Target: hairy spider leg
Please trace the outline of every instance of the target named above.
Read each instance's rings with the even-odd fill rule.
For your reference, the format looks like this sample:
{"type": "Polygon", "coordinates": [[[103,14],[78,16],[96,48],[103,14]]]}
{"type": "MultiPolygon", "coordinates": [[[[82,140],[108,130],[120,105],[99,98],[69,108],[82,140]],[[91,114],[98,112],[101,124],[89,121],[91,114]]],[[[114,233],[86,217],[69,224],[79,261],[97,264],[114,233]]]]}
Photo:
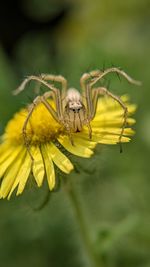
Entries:
{"type": "Polygon", "coordinates": [[[92,120],[93,116],[92,117],[93,109],[93,105],[92,100],[93,102],[92,91],[92,85],[96,83],[97,79],[96,81],[97,77],[99,79],[100,72],[101,73],[103,73],[99,70],[96,70],[92,71],[88,73],[84,73],[81,78],[80,80],[80,84],[82,89],[83,94],[86,100],[88,115],[89,119],[92,120]]]}
{"type": "Polygon", "coordinates": [[[67,132],[69,138],[72,145],[73,146],[74,146],[74,142],[72,134],[71,129],[68,123],[65,122],[64,125],[67,132]]]}
{"type": "Polygon", "coordinates": [[[47,81],[51,81],[53,83],[57,82],[61,84],[61,102],[62,108],[64,111],[64,107],[65,103],[63,103],[66,97],[67,91],[67,80],[61,75],[45,74],[43,73],[40,75],[43,80],[47,81]]]}
{"type": "Polygon", "coordinates": [[[44,85],[48,88],[53,92],[54,92],[55,96],[56,109],[58,114],[58,116],[62,121],[63,119],[63,111],[61,97],[60,90],[59,90],[45,81],[39,77],[35,76],[30,76],[26,78],[17,89],[13,91],[13,94],[16,95],[20,93],[20,92],[24,90],[28,82],[32,80],[37,81],[44,85]]]}
{"type": "MultiPolygon", "coordinates": [[[[51,81],[53,83],[57,82],[61,84],[62,95],[66,95],[67,87],[67,81],[63,76],[59,75],[55,75],[42,73],[41,75],[40,73],[40,78],[43,80],[47,81],[51,81]]],[[[38,83],[35,88],[35,93],[38,94],[39,94],[40,91],[40,87],[41,85],[42,84],[38,83]]]]}
{"type": "Polygon", "coordinates": [[[124,77],[129,83],[134,84],[138,86],[140,86],[143,84],[139,81],[135,80],[129,76],[126,72],[118,68],[114,67],[110,68],[109,68],[104,71],[103,72],[99,70],[99,74],[97,73],[98,71],[93,71],[89,74],[93,77],[95,78],[91,81],[90,85],[91,83],[91,87],[92,86],[106,75],[110,73],[116,73],[124,77]]]}
{"type": "Polygon", "coordinates": [[[89,134],[89,138],[92,139],[92,128],[90,124],[91,119],[92,105],[92,95],[91,88],[90,84],[88,84],[86,83],[87,79],[91,78],[90,74],[85,74],[87,73],[83,74],[80,80],[81,90],[82,88],[82,94],[85,99],[86,103],[87,115],[86,124],[88,128],[89,134]]]}
{"type": "Polygon", "coordinates": [[[128,110],[126,106],[122,100],[121,99],[121,98],[112,93],[104,87],[99,87],[97,88],[93,88],[92,93],[93,93],[92,106],[93,104],[92,120],[94,117],[96,112],[97,104],[98,99],[99,95],[104,95],[102,96],[106,95],[109,96],[113,99],[118,102],[123,109],[124,111],[124,116],[123,116],[124,118],[121,131],[119,138],[120,150],[120,152],[122,152],[122,148],[121,141],[124,131],[124,130],[126,126],[128,114],[128,110]]]}
{"type": "Polygon", "coordinates": [[[139,81],[135,80],[128,75],[127,73],[120,69],[115,67],[111,67],[113,68],[109,68],[103,71],[99,70],[95,70],[88,73],[84,73],[81,78],[80,80],[81,86],[85,86],[83,85],[87,82],[90,83],[91,87],[92,86],[106,75],[110,73],[117,73],[118,75],[122,75],[128,82],[136,85],[140,86],[143,84],[139,81]],[[91,79],[90,80],[90,81],[87,80],[91,79]]]}
{"type": "Polygon", "coordinates": [[[59,75],[45,74],[43,73],[39,76],[43,79],[42,80],[48,81],[57,82],[61,83],[62,89],[62,95],[65,96],[66,96],[67,88],[67,81],[63,76],[59,75]]]}
{"type": "Polygon", "coordinates": [[[46,108],[50,113],[56,121],[60,122],[60,119],[57,113],[56,112],[47,100],[47,98],[51,97],[54,98],[54,92],[50,91],[52,92],[47,92],[42,96],[38,96],[34,99],[33,103],[29,106],[29,111],[24,123],[22,130],[22,132],[24,140],[25,145],[29,154],[33,163],[34,159],[30,150],[30,143],[27,136],[27,127],[30,117],[31,117],[34,110],[38,104],[43,103],[46,108]]]}
{"type": "Polygon", "coordinates": [[[106,75],[112,72],[119,74],[117,75],[122,75],[123,77],[127,79],[127,81],[133,84],[140,86],[142,83],[139,81],[133,79],[125,72],[115,67],[111,67],[113,68],[109,68],[103,71],[97,70],[92,71],[89,73],[87,73],[83,74],[80,80],[81,87],[83,91],[83,95],[85,94],[89,119],[90,120],[92,120],[94,117],[96,112],[98,97],[100,95],[108,95],[118,102],[124,110],[124,121],[122,127],[121,133],[119,138],[120,148],[120,152],[122,152],[121,141],[126,124],[128,113],[128,112],[127,108],[119,97],[115,95],[110,92],[104,87],[102,87],[96,88],[92,90],[92,86],[106,75]]]}

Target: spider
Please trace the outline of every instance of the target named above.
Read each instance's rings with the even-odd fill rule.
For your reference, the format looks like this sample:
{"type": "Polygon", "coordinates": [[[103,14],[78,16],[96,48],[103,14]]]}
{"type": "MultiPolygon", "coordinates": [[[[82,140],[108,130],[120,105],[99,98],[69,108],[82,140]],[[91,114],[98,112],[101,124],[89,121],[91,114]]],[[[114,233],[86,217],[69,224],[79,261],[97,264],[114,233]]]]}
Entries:
{"type": "Polygon", "coordinates": [[[21,84],[13,93],[16,95],[25,89],[27,83],[32,80],[37,81],[41,86],[41,84],[50,89],[41,96],[40,95],[36,97],[31,105],[30,105],[28,114],[25,120],[22,131],[24,142],[32,159],[32,156],[30,150],[26,131],[29,120],[35,108],[39,103],[43,103],[46,108],[58,123],[64,126],[69,137],[72,145],[74,145],[72,135],[73,132],[81,132],[84,125],[88,127],[89,137],[92,140],[92,129],[90,123],[93,119],[96,113],[98,99],[100,95],[106,95],[110,97],[119,103],[122,108],[124,112],[121,132],[118,140],[120,144],[126,125],[128,115],[128,111],[126,106],[119,96],[112,93],[105,87],[95,87],[96,83],[109,73],[116,73],[123,76],[129,83],[137,85],[141,85],[141,82],[135,80],[130,77],[127,73],[120,69],[115,67],[107,69],[103,71],[99,70],[95,70],[88,73],[83,74],[80,79],[80,84],[82,91],[81,95],[78,90],[74,88],[67,88],[67,81],[62,75],[42,74],[39,76],[28,76],[21,84]],[[51,97],[54,101],[56,106],[56,111],[47,100],[51,97]],[[54,86],[55,82],[60,83],[61,85],[61,90],[60,90],[54,86]],[[82,100],[85,99],[85,101],[82,100]]]}

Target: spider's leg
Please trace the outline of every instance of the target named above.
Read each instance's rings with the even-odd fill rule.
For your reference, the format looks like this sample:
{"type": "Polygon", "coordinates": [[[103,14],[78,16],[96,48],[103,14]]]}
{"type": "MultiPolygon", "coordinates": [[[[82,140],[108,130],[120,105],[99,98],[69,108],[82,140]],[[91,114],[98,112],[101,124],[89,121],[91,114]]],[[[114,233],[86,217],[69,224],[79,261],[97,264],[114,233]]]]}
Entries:
{"type": "Polygon", "coordinates": [[[80,79],[80,83],[82,90],[82,94],[84,98],[85,96],[87,109],[88,115],[89,119],[90,118],[93,110],[92,95],[92,86],[95,82],[96,79],[99,79],[100,74],[104,73],[103,72],[99,70],[94,70],[88,73],[84,73],[81,77],[80,79]]]}
{"type": "Polygon", "coordinates": [[[43,80],[48,81],[57,82],[61,83],[62,89],[62,93],[65,97],[67,89],[67,81],[63,76],[59,75],[46,74],[42,74],[40,75],[43,80]]]}
{"type": "Polygon", "coordinates": [[[27,135],[27,127],[30,117],[31,117],[34,110],[37,104],[38,104],[42,101],[40,101],[40,96],[36,97],[32,104],[29,106],[28,111],[29,109],[28,114],[24,122],[22,130],[23,140],[24,138],[24,143],[29,154],[31,158],[33,164],[34,160],[34,159],[30,150],[30,142],[27,135]]]}
{"type": "Polygon", "coordinates": [[[63,122],[63,112],[61,98],[58,97],[59,92],[60,91],[56,89],[56,95],[55,93],[51,91],[49,92],[45,92],[41,97],[41,101],[49,111],[55,120],[59,122],[63,122]],[[56,111],[54,110],[47,100],[49,98],[52,97],[54,99],[56,106],[56,111]]]}
{"type": "Polygon", "coordinates": [[[122,152],[121,140],[124,133],[124,130],[126,126],[128,115],[128,110],[126,106],[122,100],[121,99],[121,98],[115,95],[109,91],[108,92],[107,88],[103,87],[97,87],[99,88],[94,88],[92,92],[93,92],[93,109],[92,118],[94,118],[96,112],[97,104],[98,99],[99,95],[104,95],[102,96],[106,95],[109,96],[119,103],[122,108],[123,108],[124,112],[124,118],[121,131],[119,138],[120,148],[120,152],[122,152]]]}
{"type": "Polygon", "coordinates": [[[27,136],[27,126],[30,118],[34,110],[35,106],[36,105],[32,103],[29,107],[29,111],[24,123],[22,130],[23,140],[24,138],[24,145],[25,145],[28,152],[31,158],[33,164],[34,160],[34,159],[30,150],[30,142],[27,136]]]}
{"type": "Polygon", "coordinates": [[[96,82],[98,82],[100,80],[106,75],[110,73],[115,73],[124,77],[128,82],[136,85],[140,86],[143,84],[139,81],[135,80],[129,76],[126,72],[118,68],[114,67],[110,68],[109,68],[103,71],[99,70],[95,70],[88,73],[84,73],[81,78],[80,81],[81,87],[84,88],[87,81],[88,82],[89,82],[92,87],[96,82]]]}
{"type": "Polygon", "coordinates": [[[60,107],[58,107],[58,104],[56,100],[56,107],[57,113],[51,105],[47,100],[47,99],[51,97],[55,100],[55,96],[54,92],[50,91],[51,92],[47,92],[45,93],[40,97],[41,101],[48,110],[55,120],[59,123],[62,121],[62,116],[60,107]]]}
{"type": "Polygon", "coordinates": [[[85,90],[86,83],[91,81],[95,78],[98,78],[100,74],[100,70],[95,70],[88,73],[84,73],[81,77],[80,80],[80,83],[82,90],[85,90]]]}
{"type": "Polygon", "coordinates": [[[30,76],[29,76],[25,79],[24,80],[17,89],[16,88],[13,92],[14,95],[20,94],[19,93],[24,90],[27,84],[32,80],[39,82],[41,84],[42,84],[48,88],[52,91],[54,92],[59,89],[57,89],[53,86],[48,83],[40,77],[36,76],[32,76],[34,75],[30,76]]]}
{"type": "Polygon", "coordinates": [[[71,128],[71,123],[70,119],[68,105],[65,109],[64,115],[62,123],[64,126],[70,141],[73,146],[74,146],[74,144],[71,128]]]}
{"type": "Polygon", "coordinates": [[[92,128],[90,124],[90,123],[89,119],[86,124],[88,128],[89,135],[89,139],[92,139],[92,128]]]}
{"type": "MultiPolygon", "coordinates": [[[[88,81],[91,77],[92,76],[88,73],[84,73],[86,74],[83,74],[80,80],[80,84],[82,89],[82,97],[85,98],[86,103],[85,104],[86,124],[88,128],[89,132],[89,138],[92,139],[92,129],[90,124],[92,111],[93,111],[92,92],[90,82],[88,81]]],[[[97,75],[97,71],[94,71],[93,75],[97,75]]]]}
{"type": "Polygon", "coordinates": [[[60,92],[59,90],[45,81],[41,78],[36,76],[30,76],[26,78],[17,89],[13,91],[13,94],[16,95],[25,89],[25,85],[26,86],[28,82],[32,80],[37,81],[41,84],[42,84],[55,94],[56,107],[59,117],[62,117],[63,108],[62,107],[62,102],[60,92]]]}
{"type": "Polygon", "coordinates": [[[30,143],[28,139],[27,132],[27,126],[30,118],[35,108],[38,104],[43,103],[44,105],[48,110],[53,117],[56,121],[60,122],[60,119],[58,115],[51,105],[50,104],[46,99],[52,96],[53,98],[54,96],[53,92],[47,92],[42,96],[38,96],[34,99],[33,103],[29,106],[29,112],[25,120],[22,130],[23,137],[24,139],[24,143],[31,158],[31,159],[33,163],[34,159],[30,150],[30,143]]]}
{"type": "Polygon", "coordinates": [[[64,123],[65,128],[67,132],[69,138],[72,145],[73,146],[74,146],[74,142],[72,134],[71,129],[68,123],[64,123]]]}
{"type": "MultiPolygon", "coordinates": [[[[139,81],[135,80],[129,76],[126,72],[118,68],[115,67],[109,68],[103,71],[99,71],[99,75],[97,72],[97,78],[95,74],[95,78],[92,79],[94,80],[90,82],[91,86],[93,85],[101,79],[106,75],[110,73],[115,73],[124,77],[129,83],[134,84],[138,86],[140,86],[143,84],[139,81]]],[[[93,73],[95,72],[90,72],[93,73]]]]}
{"type": "Polygon", "coordinates": [[[58,90],[57,95],[58,107],[61,107],[61,111],[60,112],[62,116],[63,110],[63,100],[65,99],[67,90],[67,81],[64,77],[60,75],[46,74],[42,74],[40,75],[42,79],[42,80],[47,81],[51,81],[53,83],[57,82],[61,84],[61,94],[60,92],[57,88],[57,92],[58,90]]]}
{"type": "Polygon", "coordinates": [[[81,78],[80,81],[80,83],[82,91],[82,97],[85,98],[86,103],[85,104],[87,111],[87,116],[89,117],[91,113],[92,107],[91,108],[92,102],[92,96],[91,87],[89,81],[89,80],[91,77],[89,73],[84,73],[81,78]]]}

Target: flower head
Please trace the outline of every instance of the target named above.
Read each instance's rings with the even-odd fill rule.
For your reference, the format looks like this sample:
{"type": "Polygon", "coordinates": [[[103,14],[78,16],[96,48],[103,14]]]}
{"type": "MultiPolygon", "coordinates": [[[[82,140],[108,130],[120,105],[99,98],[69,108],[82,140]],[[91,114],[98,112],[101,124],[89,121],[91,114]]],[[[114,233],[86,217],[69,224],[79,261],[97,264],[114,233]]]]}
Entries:
{"type": "MultiPolygon", "coordinates": [[[[55,171],[54,164],[63,172],[69,174],[73,169],[73,165],[67,156],[61,151],[61,147],[63,147],[68,151],[76,156],[89,158],[93,154],[93,150],[97,143],[104,144],[118,144],[122,128],[123,116],[123,111],[119,104],[110,98],[109,97],[99,98],[98,102],[96,115],[91,123],[92,131],[92,140],[89,139],[88,130],[86,126],[83,128],[82,132],[73,133],[73,137],[74,145],[72,145],[68,136],[63,126],[56,122],[46,108],[41,103],[36,107],[31,117],[27,126],[26,134],[30,144],[30,150],[34,160],[32,165],[32,160],[26,146],[25,147],[22,131],[24,123],[28,113],[28,109],[23,109],[14,116],[8,123],[5,129],[0,147],[0,177],[2,181],[0,189],[0,198],[10,197],[14,190],[17,188],[17,195],[22,193],[24,189],[30,174],[32,172],[38,186],[41,187],[45,175],[46,176],[49,188],[51,191],[55,186],[55,171]]],[[[129,136],[133,134],[133,130],[129,127],[135,122],[134,119],[128,117],[127,121],[128,127],[124,129],[124,134],[122,137],[121,142],[129,142],[129,136]]],[[[135,105],[129,104],[127,96],[121,98],[125,102],[128,109],[129,115],[133,114],[136,108],[135,105]]],[[[52,99],[50,104],[54,105],[52,99]]]]}

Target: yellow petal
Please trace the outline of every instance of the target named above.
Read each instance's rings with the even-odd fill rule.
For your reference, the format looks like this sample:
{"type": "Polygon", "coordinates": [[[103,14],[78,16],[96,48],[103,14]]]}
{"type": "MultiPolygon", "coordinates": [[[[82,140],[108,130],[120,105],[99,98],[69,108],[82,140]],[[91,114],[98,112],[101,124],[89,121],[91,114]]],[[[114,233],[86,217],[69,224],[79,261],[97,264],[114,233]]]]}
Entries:
{"type": "MultiPolygon", "coordinates": [[[[108,134],[109,135],[113,134],[114,135],[120,135],[122,130],[122,128],[110,128],[108,127],[104,128],[106,127],[102,128],[96,128],[96,126],[93,130],[93,134],[97,134],[104,135],[108,134]]],[[[130,128],[125,128],[123,133],[124,137],[125,135],[129,136],[127,135],[133,135],[134,133],[134,131],[130,128]]]]}
{"type": "Polygon", "coordinates": [[[55,184],[55,173],[53,163],[51,157],[50,157],[48,152],[47,149],[46,145],[43,144],[41,147],[41,151],[42,153],[45,166],[47,178],[48,184],[51,191],[54,188],[55,184]]]}
{"type": "Polygon", "coordinates": [[[3,160],[4,160],[0,165],[0,177],[2,177],[7,169],[12,163],[14,161],[21,151],[22,149],[23,151],[23,146],[19,145],[21,146],[16,146],[9,150],[9,153],[6,158],[4,157],[6,156],[7,152],[6,153],[4,156],[3,160]],[[5,158],[5,161],[4,159],[5,158]]]}
{"type": "Polygon", "coordinates": [[[13,192],[18,185],[24,174],[24,164],[26,156],[26,154],[28,153],[25,148],[25,152],[23,157],[23,161],[18,172],[16,176],[13,184],[10,191],[9,196],[8,194],[8,198],[9,200],[13,192]]]}
{"type": "Polygon", "coordinates": [[[81,140],[78,140],[74,134],[73,137],[74,145],[72,145],[68,137],[69,136],[60,136],[58,139],[58,140],[64,148],[70,152],[71,153],[78,156],[88,158],[93,154],[93,151],[92,150],[88,148],[83,145],[81,140]]]}
{"type": "Polygon", "coordinates": [[[1,164],[4,160],[5,162],[5,159],[9,157],[14,151],[16,147],[17,146],[12,146],[12,145],[7,143],[7,145],[4,141],[4,143],[0,145],[0,162],[1,164]]]}
{"type": "MultiPolygon", "coordinates": [[[[9,147],[10,149],[10,144],[7,142],[3,142],[5,143],[1,143],[0,146],[0,161],[1,163],[1,158],[6,151],[8,151],[9,147]]],[[[2,139],[2,141],[3,141],[3,140],[2,139]]]]}
{"type": "Polygon", "coordinates": [[[21,167],[17,176],[16,181],[17,183],[17,179],[19,179],[19,183],[17,193],[17,195],[21,194],[24,189],[25,186],[31,170],[32,162],[31,158],[28,152],[26,152],[26,156],[24,161],[21,167]]]}
{"type": "Polygon", "coordinates": [[[34,146],[34,148],[33,146],[31,152],[32,154],[34,159],[33,168],[33,174],[37,183],[38,186],[40,187],[42,184],[45,172],[45,168],[44,165],[43,160],[40,149],[38,146],[34,146]]]}
{"type": "MultiPolygon", "coordinates": [[[[93,133],[93,137],[92,135],[93,141],[94,139],[97,143],[104,144],[115,144],[119,143],[119,139],[120,135],[110,134],[99,134],[93,133]]],[[[129,142],[130,140],[130,138],[128,137],[122,136],[121,140],[122,144],[124,142],[129,142]]]]}
{"type": "MultiPolygon", "coordinates": [[[[97,119],[91,122],[91,126],[93,130],[93,127],[100,127],[98,128],[105,127],[109,127],[107,126],[116,127],[114,126],[118,127],[122,127],[123,121],[123,119],[121,118],[116,118],[112,119],[108,118],[109,119],[104,118],[106,119],[102,118],[104,119],[99,118],[99,120],[97,119]]],[[[130,126],[134,124],[135,122],[136,121],[132,118],[128,118],[127,121],[127,126],[130,126]]]]}
{"type": "Polygon", "coordinates": [[[59,169],[60,169],[65,173],[70,173],[70,172],[73,168],[73,166],[69,159],[52,143],[48,144],[47,143],[46,147],[49,158],[51,157],[52,159],[59,169]]]}
{"type": "Polygon", "coordinates": [[[15,161],[8,169],[5,174],[3,179],[2,182],[0,190],[0,197],[1,197],[5,198],[11,190],[12,188],[12,186],[16,178],[17,173],[18,173],[21,166],[22,163],[23,165],[23,160],[25,153],[25,148],[19,155],[15,161]]]}
{"type": "MultiPolygon", "coordinates": [[[[100,98],[98,102],[96,115],[94,119],[96,119],[96,117],[100,115],[102,116],[106,115],[111,117],[118,116],[124,113],[124,111],[120,104],[118,103],[114,100],[110,100],[110,98],[100,98]]],[[[128,109],[128,115],[133,114],[137,108],[138,107],[134,104],[125,103],[125,101],[123,101],[126,106],[128,109]]]]}
{"type": "MultiPolygon", "coordinates": [[[[120,143],[118,137],[114,136],[107,136],[103,137],[101,140],[100,139],[98,143],[103,144],[111,144],[109,145],[120,143]]],[[[121,139],[121,143],[126,143],[130,141],[131,139],[128,137],[122,137],[121,139]]]]}
{"type": "Polygon", "coordinates": [[[93,121],[97,121],[99,120],[101,121],[114,120],[118,118],[122,119],[124,115],[124,110],[120,108],[121,109],[117,109],[111,110],[109,109],[104,112],[104,111],[102,112],[101,110],[99,113],[97,112],[93,120],[93,121]]]}
{"type": "Polygon", "coordinates": [[[93,140],[89,138],[89,133],[87,128],[86,131],[82,132],[79,132],[75,134],[75,142],[77,142],[88,148],[92,149],[96,146],[96,142],[93,140]]]}

